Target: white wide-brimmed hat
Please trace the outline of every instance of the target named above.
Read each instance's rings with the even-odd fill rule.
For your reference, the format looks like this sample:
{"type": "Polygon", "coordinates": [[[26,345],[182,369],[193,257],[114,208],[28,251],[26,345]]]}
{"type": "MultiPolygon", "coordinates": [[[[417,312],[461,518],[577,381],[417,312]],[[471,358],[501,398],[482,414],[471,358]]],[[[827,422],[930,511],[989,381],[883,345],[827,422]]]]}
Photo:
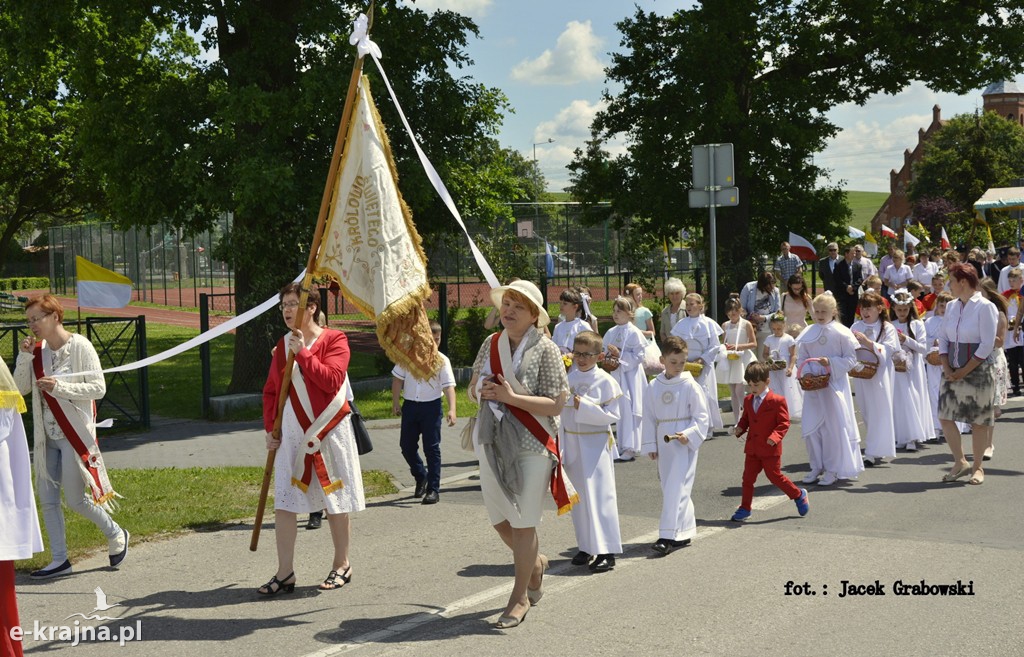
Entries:
{"type": "Polygon", "coordinates": [[[492,302],[496,308],[500,309],[505,292],[510,290],[514,290],[526,297],[534,306],[539,312],[537,323],[538,328],[546,326],[550,323],[550,317],[545,307],[544,299],[540,291],[536,285],[529,281],[523,280],[517,280],[508,285],[492,288],[490,293],[492,302]]]}

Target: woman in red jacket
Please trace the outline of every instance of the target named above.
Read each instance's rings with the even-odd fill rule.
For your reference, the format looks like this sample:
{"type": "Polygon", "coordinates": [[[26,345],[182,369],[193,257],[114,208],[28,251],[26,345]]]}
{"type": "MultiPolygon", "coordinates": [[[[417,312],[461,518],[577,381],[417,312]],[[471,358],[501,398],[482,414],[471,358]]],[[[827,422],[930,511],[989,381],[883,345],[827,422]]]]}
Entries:
{"type": "Polygon", "coordinates": [[[268,449],[275,449],[275,535],[279,567],[274,577],[258,590],[259,594],[272,596],[282,592],[290,593],[295,589],[294,552],[297,530],[297,515],[326,509],[334,547],[334,554],[330,572],[319,588],[326,591],[341,588],[351,580],[351,566],[349,562],[350,513],[365,508],[360,462],[351,425],[347,373],[350,356],[347,338],[343,332],[318,326],[315,320],[319,312],[317,298],[309,295],[305,309],[299,309],[300,286],[293,282],[280,291],[280,308],[290,332],[278,342],[263,393],[264,419],[268,449]],[[295,355],[288,400],[284,407],[280,437],[273,434],[284,369],[289,354],[295,355]]]}

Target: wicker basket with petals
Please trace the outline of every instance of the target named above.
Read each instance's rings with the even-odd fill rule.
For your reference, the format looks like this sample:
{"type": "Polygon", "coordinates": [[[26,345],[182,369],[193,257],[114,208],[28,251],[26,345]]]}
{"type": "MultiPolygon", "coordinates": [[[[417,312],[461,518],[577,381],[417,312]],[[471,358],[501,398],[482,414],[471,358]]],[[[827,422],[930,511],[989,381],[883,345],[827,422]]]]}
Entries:
{"type": "Polygon", "coordinates": [[[849,370],[849,376],[854,378],[865,379],[870,379],[874,377],[877,371],[879,364],[879,360],[877,354],[871,349],[862,347],[855,349],[858,356],[858,363],[859,367],[849,370]],[[865,355],[872,360],[863,360],[865,355]]]}
{"type": "Polygon", "coordinates": [[[828,386],[831,375],[831,369],[829,365],[824,365],[826,371],[821,374],[803,374],[804,367],[809,363],[816,363],[819,361],[815,358],[803,360],[798,369],[797,379],[801,387],[804,391],[811,391],[820,390],[828,386]]]}

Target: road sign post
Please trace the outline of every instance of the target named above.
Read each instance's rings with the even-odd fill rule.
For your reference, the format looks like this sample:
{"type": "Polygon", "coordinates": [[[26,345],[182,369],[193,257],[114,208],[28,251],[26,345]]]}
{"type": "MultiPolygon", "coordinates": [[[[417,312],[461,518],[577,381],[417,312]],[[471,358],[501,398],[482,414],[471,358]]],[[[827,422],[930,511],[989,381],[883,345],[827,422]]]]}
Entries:
{"type": "Polygon", "coordinates": [[[718,298],[717,289],[717,244],[716,207],[732,207],[738,205],[738,189],[734,185],[733,144],[718,144],[696,145],[692,146],[692,167],[693,177],[692,188],[689,192],[689,204],[690,208],[709,207],[710,268],[709,273],[711,317],[717,321],[718,298]]]}

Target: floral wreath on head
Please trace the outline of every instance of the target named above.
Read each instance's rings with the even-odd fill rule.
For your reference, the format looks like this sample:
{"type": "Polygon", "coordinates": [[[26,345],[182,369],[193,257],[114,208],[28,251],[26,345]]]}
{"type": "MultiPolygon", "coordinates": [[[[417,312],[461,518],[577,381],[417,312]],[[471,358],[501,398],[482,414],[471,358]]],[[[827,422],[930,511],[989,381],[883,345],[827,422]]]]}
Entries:
{"type": "Polygon", "coordinates": [[[898,306],[906,306],[912,304],[914,301],[913,295],[905,288],[899,288],[891,295],[891,299],[894,304],[898,306]]]}

